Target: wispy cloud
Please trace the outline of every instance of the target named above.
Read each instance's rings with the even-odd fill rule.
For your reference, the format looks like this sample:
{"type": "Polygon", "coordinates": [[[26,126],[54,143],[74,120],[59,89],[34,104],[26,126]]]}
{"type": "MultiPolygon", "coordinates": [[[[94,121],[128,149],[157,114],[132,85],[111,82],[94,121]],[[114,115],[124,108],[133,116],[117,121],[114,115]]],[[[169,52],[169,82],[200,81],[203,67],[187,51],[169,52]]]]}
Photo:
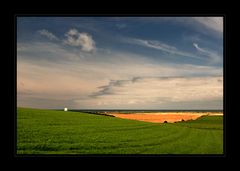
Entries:
{"type": "Polygon", "coordinates": [[[199,23],[208,29],[209,29],[222,33],[223,31],[223,17],[192,17],[192,19],[199,23]]]}
{"type": "Polygon", "coordinates": [[[192,58],[200,60],[205,60],[205,59],[190,53],[183,51],[179,50],[175,47],[159,41],[153,40],[147,40],[131,38],[127,38],[123,41],[133,44],[135,44],[143,46],[150,48],[161,50],[161,51],[166,52],[173,55],[177,55],[179,56],[192,58]]]}
{"type": "Polygon", "coordinates": [[[52,33],[45,29],[41,29],[43,30],[38,30],[38,33],[41,35],[46,37],[51,40],[59,40],[58,37],[57,37],[52,33]]]}
{"type": "Polygon", "coordinates": [[[71,46],[77,46],[81,47],[82,50],[88,52],[89,52],[95,49],[95,42],[92,38],[92,36],[87,33],[81,33],[76,29],[71,29],[65,34],[66,38],[63,42],[66,44],[70,45],[71,46]]]}
{"type": "Polygon", "coordinates": [[[196,43],[193,43],[193,45],[196,49],[197,51],[206,56],[210,58],[212,63],[215,63],[220,62],[221,58],[222,59],[224,58],[220,57],[218,53],[213,51],[209,50],[199,47],[200,46],[196,43]]]}

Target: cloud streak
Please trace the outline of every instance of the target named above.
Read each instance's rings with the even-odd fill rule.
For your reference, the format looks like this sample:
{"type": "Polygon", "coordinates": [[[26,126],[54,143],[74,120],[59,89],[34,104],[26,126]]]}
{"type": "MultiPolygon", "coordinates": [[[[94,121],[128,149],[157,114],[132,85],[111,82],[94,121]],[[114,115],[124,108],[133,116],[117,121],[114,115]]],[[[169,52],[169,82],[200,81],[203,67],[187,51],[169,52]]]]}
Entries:
{"type": "Polygon", "coordinates": [[[175,47],[161,42],[160,41],[150,40],[146,40],[130,38],[127,38],[125,41],[132,44],[135,44],[155,49],[160,50],[164,52],[166,52],[173,55],[177,55],[179,56],[193,58],[199,60],[204,60],[204,59],[200,57],[190,53],[179,50],[175,47]]]}
{"type": "Polygon", "coordinates": [[[197,43],[193,43],[193,45],[196,49],[197,51],[206,56],[210,58],[212,63],[216,63],[221,62],[219,61],[223,58],[221,57],[217,54],[217,53],[200,47],[199,46],[197,43]]]}
{"type": "Polygon", "coordinates": [[[46,37],[51,40],[59,40],[54,34],[45,29],[41,29],[43,30],[39,30],[38,33],[41,35],[46,37]]]}

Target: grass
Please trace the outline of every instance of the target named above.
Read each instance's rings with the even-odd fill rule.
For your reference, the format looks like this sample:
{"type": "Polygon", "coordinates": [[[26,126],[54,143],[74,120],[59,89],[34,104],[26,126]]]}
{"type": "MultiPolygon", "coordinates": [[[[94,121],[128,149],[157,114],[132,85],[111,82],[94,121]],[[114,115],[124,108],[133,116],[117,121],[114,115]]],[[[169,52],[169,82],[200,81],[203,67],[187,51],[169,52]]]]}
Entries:
{"type": "Polygon", "coordinates": [[[223,120],[222,116],[211,116],[203,117],[197,120],[171,124],[171,123],[164,124],[150,123],[105,116],[89,114],[78,112],[71,112],[18,108],[17,111],[17,154],[223,154],[223,120]]]}

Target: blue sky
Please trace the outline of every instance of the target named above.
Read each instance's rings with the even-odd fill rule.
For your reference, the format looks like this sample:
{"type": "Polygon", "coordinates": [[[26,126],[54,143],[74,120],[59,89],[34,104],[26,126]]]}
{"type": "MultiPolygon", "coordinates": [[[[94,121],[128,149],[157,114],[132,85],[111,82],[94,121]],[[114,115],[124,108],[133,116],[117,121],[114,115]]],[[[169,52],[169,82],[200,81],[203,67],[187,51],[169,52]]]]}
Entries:
{"type": "Polygon", "coordinates": [[[222,109],[223,99],[223,17],[218,17],[17,17],[17,102],[18,106],[41,108],[67,108],[115,109],[222,109]]]}

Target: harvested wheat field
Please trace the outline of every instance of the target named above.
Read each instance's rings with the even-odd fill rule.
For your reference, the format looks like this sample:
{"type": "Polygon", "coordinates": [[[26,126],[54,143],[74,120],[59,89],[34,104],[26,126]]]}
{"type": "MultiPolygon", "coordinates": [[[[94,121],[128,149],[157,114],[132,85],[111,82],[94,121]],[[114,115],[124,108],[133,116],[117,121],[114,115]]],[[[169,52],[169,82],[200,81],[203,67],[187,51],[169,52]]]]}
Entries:
{"type": "Polygon", "coordinates": [[[194,120],[202,116],[206,115],[210,116],[215,115],[224,115],[221,113],[192,113],[185,112],[181,113],[144,113],[140,113],[122,114],[115,113],[109,114],[116,117],[126,119],[136,120],[148,122],[159,123],[164,123],[164,121],[170,122],[171,123],[181,121],[194,120]]]}

